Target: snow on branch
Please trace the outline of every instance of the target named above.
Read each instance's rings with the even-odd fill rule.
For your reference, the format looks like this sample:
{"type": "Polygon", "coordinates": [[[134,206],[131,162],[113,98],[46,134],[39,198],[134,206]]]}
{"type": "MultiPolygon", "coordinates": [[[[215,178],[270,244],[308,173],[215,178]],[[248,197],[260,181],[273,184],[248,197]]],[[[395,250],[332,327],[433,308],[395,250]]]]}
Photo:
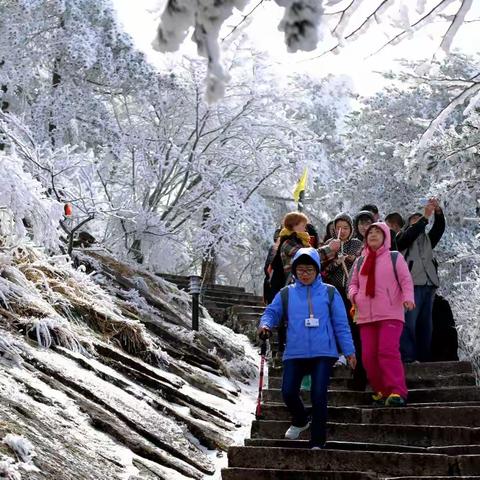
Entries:
{"type": "Polygon", "coordinates": [[[35,241],[48,246],[55,246],[58,241],[58,223],[63,213],[61,205],[47,197],[45,190],[41,184],[23,169],[23,159],[13,152],[11,155],[0,155],[0,206],[5,207],[7,213],[2,222],[3,234],[18,239],[31,235],[35,241]]]}
{"type": "MultiPolygon", "coordinates": [[[[392,7],[398,6],[396,17],[390,19],[390,26],[400,27],[401,31],[383,44],[373,54],[380,52],[387,46],[396,44],[439,16],[454,0],[439,0],[426,12],[426,0],[414,2],[383,0],[371,1],[351,0],[332,13],[331,8],[342,2],[334,0],[325,1],[317,0],[274,0],[277,5],[284,8],[284,14],[278,28],[283,33],[288,52],[307,51],[315,50],[320,39],[321,28],[334,16],[335,24],[330,27],[331,34],[338,40],[335,45],[314,58],[318,58],[328,53],[337,52],[348,41],[353,41],[365,33],[373,23],[382,23],[392,7]],[[421,17],[412,24],[409,18],[411,12],[421,17]],[[368,4],[368,13],[363,19],[362,8],[368,4]],[[347,33],[348,26],[355,21],[356,26],[347,33]]],[[[223,96],[225,86],[229,79],[220,59],[219,33],[224,22],[233,15],[234,8],[243,9],[249,0],[168,0],[161,17],[153,47],[160,52],[175,51],[186,38],[190,29],[194,29],[192,39],[197,45],[199,55],[208,59],[207,87],[207,99],[211,102],[223,96]]],[[[444,50],[448,51],[456,34],[463,23],[472,5],[472,0],[463,0],[442,39],[440,47],[444,50]]],[[[264,3],[264,0],[257,0],[254,6],[225,38],[229,36],[264,3]]]]}
{"type": "Polygon", "coordinates": [[[445,53],[449,53],[451,45],[456,34],[464,22],[466,15],[472,6],[472,0],[462,0],[460,7],[454,17],[454,18],[442,40],[440,47],[445,53]]]}
{"type": "Polygon", "coordinates": [[[431,10],[426,13],[415,22],[390,39],[386,42],[378,49],[371,55],[377,54],[385,48],[390,45],[395,45],[399,43],[407,36],[418,30],[424,26],[428,23],[433,20],[434,16],[437,15],[446,8],[446,7],[455,0],[442,0],[434,6],[431,10]]]}
{"type": "Polygon", "coordinates": [[[285,7],[285,13],[279,25],[279,30],[285,33],[285,41],[288,52],[295,52],[299,50],[307,51],[311,51],[315,49],[319,40],[318,29],[323,13],[322,2],[315,0],[305,0],[301,1],[295,0],[275,0],[278,5],[285,7]]]}
{"type": "Polygon", "coordinates": [[[247,0],[200,0],[196,3],[189,0],[169,0],[161,17],[161,22],[157,30],[157,34],[152,45],[154,49],[163,52],[176,51],[185,39],[190,28],[194,27],[193,39],[197,45],[197,50],[199,55],[208,59],[207,100],[211,102],[223,97],[225,85],[229,80],[229,76],[220,62],[220,49],[218,41],[219,33],[223,22],[232,15],[234,7],[240,10],[246,5],[247,0]]]}
{"type": "Polygon", "coordinates": [[[480,93],[480,82],[478,82],[465,89],[446,106],[430,123],[428,127],[422,135],[417,145],[411,150],[409,157],[410,160],[414,158],[418,152],[424,150],[434,134],[445,122],[452,112],[470,98],[476,96],[479,91],[480,93]]]}

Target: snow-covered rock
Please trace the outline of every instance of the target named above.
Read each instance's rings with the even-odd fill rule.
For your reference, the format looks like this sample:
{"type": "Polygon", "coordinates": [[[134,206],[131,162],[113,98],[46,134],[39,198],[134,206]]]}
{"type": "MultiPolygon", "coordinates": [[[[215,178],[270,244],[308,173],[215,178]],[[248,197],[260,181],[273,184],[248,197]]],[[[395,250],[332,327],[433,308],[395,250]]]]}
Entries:
{"type": "Polygon", "coordinates": [[[190,297],[164,280],[134,266],[119,262],[104,251],[79,252],[75,261],[84,265],[89,274],[74,269],[68,262],[52,259],[32,248],[4,250],[6,260],[0,267],[0,360],[9,360],[10,369],[0,369],[0,412],[0,436],[10,455],[0,459],[0,467],[4,478],[19,479],[28,468],[36,468],[35,479],[94,478],[98,479],[127,478],[200,478],[214,474],[216,466],[209,451],[224,450],[241,437],[254,409],[251,383],[256,373],[253,350],[245,337],[213,322],[206,312],[201,320],[199,332],[190,332],[190,297]]]}

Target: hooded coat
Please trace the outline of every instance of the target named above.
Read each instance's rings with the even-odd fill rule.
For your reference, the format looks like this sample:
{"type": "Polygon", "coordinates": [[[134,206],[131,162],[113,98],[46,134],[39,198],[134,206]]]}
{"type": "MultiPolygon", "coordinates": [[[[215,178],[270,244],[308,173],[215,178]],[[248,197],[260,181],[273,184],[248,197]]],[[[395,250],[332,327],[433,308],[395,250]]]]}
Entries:
{"type": "MultiPolygon", "coordinates": [[[[325,269],[327,283],[331,284],[342,291],[344,295],[346,295],[345,290],[347,285],[348,277],[343,268],[337,261],[339,254],[359,256],[363,247],[363,242],[353,237],[354,233],[354,227],[352,219],[348,214],[343,213],[336,216],[334,220],[335,225],[337,221],[342,220],[348,222],[351,228],[351,232],[347,241],[343,242],[341,249],[329,263],[325,269]]],[[[345,264],[347,268],[347,272],[349,273],[353,264],[353,261],[345,260],[345,264]]]]}
{"type": "Polygon", "coordinates": [[[358,239],[363,242],[364,238],[360,233],[358,230],[358,226],[360,219],[365,218],[371,219],[371,223],[374,223],[375,221],[373,213],[367,210],[362,210],[356,215],[353,222],[354,230],[354,237],[358,239]]]}
{"type": "MultiPolygon", "coordinates": [[[[357,309],[356,324],[361,324],[385,320],[397,320],[404,321],[404,310],[403,303],[407,301],[414,302],[414,295],[413,282],[406,262],[402,255],[398,255],[396,261],[397,281],[390,252],[390,230],[384,222],[373,223],[369,228],[376,226],[384,232],[384,244],[377,250],[375,268],[375,296],[371,297],[366,295],[367,276],[361,274],[366,262],[364,261],[359,273],[357,266],[358,260],[354,264],[348,291],[349,297],[357,309]]],[[[365,249],[362,255],[367,255],[365,249]]]]}
{"type": "MultiPolygon", "coordinates": [[[[319,357],[331,357],[336,358],[340,355],[337,346],[337,341],[343,354],[347,356],[355,353],[351,334],[343,301],[337,290],[330,305],[328,289],[318,274],[313,283],[308,286],[296,279],[294,284],[288,286],[289,297],[288,308],[287,340],[283,360],[319,357]],[[308,297],[310,297],[314,317],[319,319],[319,327],[307,327],[304,322],[310,315],[308,297]]],[[[283,317],[283,309],[281,296],[279,292],[271,304],[267,306],[265,311],[260,320],[259,327],[265,326],[270,329],[278,327],[283,317]]],[[[301,248],[296,254],[292,263],[292,271],[294,271],[302,256],[307,255],[314,261],[320,271],[321,266],[319,252],[312,248],[301,248]]]]}

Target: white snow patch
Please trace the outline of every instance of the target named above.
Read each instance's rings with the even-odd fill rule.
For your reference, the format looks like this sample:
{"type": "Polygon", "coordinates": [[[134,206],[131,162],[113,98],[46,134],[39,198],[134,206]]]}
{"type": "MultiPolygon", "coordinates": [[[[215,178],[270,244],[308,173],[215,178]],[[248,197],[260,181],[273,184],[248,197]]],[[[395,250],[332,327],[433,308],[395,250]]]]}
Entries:
{"type": "Polygon", "coordinates": [[[29,440],[22,436],[14,434],[8,434],[3,438],[2,442],[12,449],[21,461],[25,463],[30,463],[36,455],[35,450],[32,444],[29,440]]]}

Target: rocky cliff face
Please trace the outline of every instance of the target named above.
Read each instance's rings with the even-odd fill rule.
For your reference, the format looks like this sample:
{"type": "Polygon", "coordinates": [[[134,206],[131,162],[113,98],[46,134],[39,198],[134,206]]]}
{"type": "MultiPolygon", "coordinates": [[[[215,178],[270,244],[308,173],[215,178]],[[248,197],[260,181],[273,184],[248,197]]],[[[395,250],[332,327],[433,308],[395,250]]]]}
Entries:
{"type": "Polygon", "coordinates": [[[134,266],[119,262],[103,251],[78,251],[75,261],[79,268],[74,269],[66,259],[48,257],[32,248],[2,249],[0,260],[0,442],[0,478],[71,479],[163,479],[200,478],[214,474],[215,466],[207,450],[224,450],[231,445],[238,426],[247,419],[241,417],[247,409],[245,391],[255,372],[253,352],[245,337],[213,322],[205,311],[200,323],[200,333],[190,331],[190,297],[168,282],[134,266]]]}

